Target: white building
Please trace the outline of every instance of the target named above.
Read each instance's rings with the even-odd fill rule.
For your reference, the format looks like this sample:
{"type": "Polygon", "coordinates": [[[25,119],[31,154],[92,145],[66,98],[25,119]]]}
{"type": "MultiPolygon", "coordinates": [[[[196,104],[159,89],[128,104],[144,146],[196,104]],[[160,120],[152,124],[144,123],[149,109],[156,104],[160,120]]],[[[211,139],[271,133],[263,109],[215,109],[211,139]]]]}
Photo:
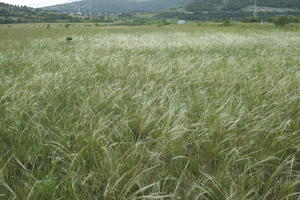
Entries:
{"type": "Polygon", "coordinates": [[[178,24],[186,24],[186,20],[178,20],[178,24]]]}

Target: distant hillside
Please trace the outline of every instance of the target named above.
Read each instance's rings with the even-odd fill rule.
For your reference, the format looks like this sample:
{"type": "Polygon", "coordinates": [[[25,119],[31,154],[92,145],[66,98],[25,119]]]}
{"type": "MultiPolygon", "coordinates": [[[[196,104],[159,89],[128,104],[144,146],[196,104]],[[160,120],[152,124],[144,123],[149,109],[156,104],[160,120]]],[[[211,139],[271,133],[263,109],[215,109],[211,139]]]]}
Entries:
{"type": "Polygon", "coordinates": [[[180,12],[178,10],[174,12],[170,11],[162,12],[156,15],[157,18],[163,18],[168,19],[173,18],[177,18],[189,20],[222,20],[226,19],[241,20],[253,16],[256,10],[258,19],[259,18],[265,19],[271,16],[287,15],[298,16],[300,15],[300,0],[257,0],[257,5],[255,8],[254,4],[255,0],[186,0],[185,5],[186,5],[184,10],[180,12]]]}
{"type": "Polygon", "coordinates": [[[81,1],[64,4],[54,6],[46,7],[44,9],[52,11],[66,12],[71,13],[80,13],[88,15],[91,11],[91,14],[96,15],[103,13],[123,13],[137,11],[158,11],[170,8],[175,7],[182,4],[185,0],[83,0],[81,1]]]}
{"type": "Polygon", "coordinates": [[[300,0],[257,0],[257,5],[255,8],[254,4],[255,0],[192,0],[185,8],[187,12],[178,12],[174,13],[170,12],[165,12],[158,14],[157,18],[173,18],[175,17],[183,19],[192,20],[219,20],[228,19],[241,20],[253,16],[256,9],[258,18],[266,18],[270,16],[287,15],[293,15],[295,16],[300,15],[300,0]]]}
{"type": "MultiPolygon", "coordinates": [[[[254,5],[254,0],[192,0],[194,1],[187,6],[187,10],[195,12],[206,11],[237,11],[245,9],[250,6],[254,5]]],[[[270,8],[268,11],[272,12],[272,8],[277,8],[277,10],[275,9],[273,10],[279,12],[278,8],[286,9],[289,8],[295,10],[299,10],[300,6],[300,0],[257,0],[257,6],[260,7],[266,7],[270,8]]]]}
{"type": "Polygon", "coordinates": [[[36,9],[24,6],[16,6],[3,3],[0,3],[0,23],[23,23],[28,22],[26,23],[39,22],[45,22],[66,21],[79,21],[82,17],[65,14],[56,12],[51,12],[39,9],[36,9]]]}

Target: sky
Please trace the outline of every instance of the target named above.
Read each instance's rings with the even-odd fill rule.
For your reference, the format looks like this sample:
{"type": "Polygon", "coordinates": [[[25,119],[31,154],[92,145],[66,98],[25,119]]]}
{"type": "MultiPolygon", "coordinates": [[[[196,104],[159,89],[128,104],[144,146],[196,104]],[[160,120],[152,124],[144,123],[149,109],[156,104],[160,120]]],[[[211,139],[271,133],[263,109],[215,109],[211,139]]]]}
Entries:
{"type": "Polygon", "coordinates": [[[37,8],[38,7],[48,6],[53,5],[65,3],[74,1],[76,0],[0,0],[0,2],[2,2],[15,5],[24,5],[37,8]]]}

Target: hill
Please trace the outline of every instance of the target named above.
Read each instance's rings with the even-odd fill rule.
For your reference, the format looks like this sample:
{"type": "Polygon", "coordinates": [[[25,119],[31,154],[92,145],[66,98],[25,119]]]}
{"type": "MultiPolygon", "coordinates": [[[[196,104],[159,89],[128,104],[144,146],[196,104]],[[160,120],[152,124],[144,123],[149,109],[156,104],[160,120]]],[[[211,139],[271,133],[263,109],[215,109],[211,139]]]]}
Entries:
{"type": "Polygon", "coordinates": [[[79,21],[82,17],[62,13],[46,11],[41,9],[36,9],[24,6],[16,6],[8,4],[2,3],[0,1],[0,23],[24,23],[41,22],[45,22],[66,21],[79,21]]]}
{"type": "Polygon", "coordinates": [[[138,11],[158,11],[170,8],[175,7],[182,4],[185,0],[84,0],[80,1],[69,3],[53,6],[43,8],[52,11],[56,11],[72,13],[77,13],[97,15],[104,13],[122,13],[138,11]]]}
{"type": "MultiPolygon", "coordinates": [[[[188,10],[197,12],[202,11],[237,11],[245,9],[250,6],[254,6],[254,0],[195,0],[187,6],[188,10]]],[[[258,8],[263,7],[275,8],[280,8],[284,9],[288,8],[293,9],[295,10],[300,8],[300,1],[298,0],[257,0],[257,4],[258,8]]],[[[273,9],[269,9],[270,13],[273,9]]],[[[275,10],[272,11],[276,11],[276,9],[275,10]]]]}
{"type": "MultiPolygon", "coordinates": [[[[104,13],[125,13],[137,11],[142,11],[149,12],[149,11],[160,12],[155,16],[158,18],[183,18],[189,20],[211,20],[229,18],[240,20],[246,17],[252,16],[255,9],[254,4],[254,0],[83,0],[74,2],[43,8],[47,10],[71,13],[78,13],[86,15],[100,15],[104,13]],[[167,8],[179,8],[170,10],[167,8]]],[[[300,0],[257,0],[257,5],[256,10],[259,18],[265,18],[269,16],[283,15],[300,15],[300,0]]]]}
{"type": "Polygon", "coordinates": [[[176,17],[189,20],[207,20],[230,19],[240,20],[254,15],[255,9],[259,18],[266,18],[270,16],[287,15],[300,15],[300,0],[257,0],[257,5],[255,8],[254,4],[255,0],[192,0],[185,8],[186,12],[163,12],[158,15],[158,17],[163,18],[172,18],[176,17]]]}

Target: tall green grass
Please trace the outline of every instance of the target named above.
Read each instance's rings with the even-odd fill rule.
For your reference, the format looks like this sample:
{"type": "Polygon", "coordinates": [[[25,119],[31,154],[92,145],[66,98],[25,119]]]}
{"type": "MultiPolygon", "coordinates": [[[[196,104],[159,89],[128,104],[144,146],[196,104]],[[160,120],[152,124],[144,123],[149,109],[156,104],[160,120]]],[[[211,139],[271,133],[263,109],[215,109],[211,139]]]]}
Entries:
{"type": "Polygon", "coordinates": [[[289,30],[267,27],[259,30],[255,28],[204,26],[188,26],[154,27],[120,27],[96,28],[72,27],[67,30],[60,28],[53,29],[20,27],[2,28],[0,32],[8,34],[1,40],[0,58],[0,199],[37,200],[80,199],[95,200],[180,199],[209,200],[298,200],[300,188],[300,30],[289,30]],[[73,41],[67,44],[65,36],[73,36],[73,41]]]}

